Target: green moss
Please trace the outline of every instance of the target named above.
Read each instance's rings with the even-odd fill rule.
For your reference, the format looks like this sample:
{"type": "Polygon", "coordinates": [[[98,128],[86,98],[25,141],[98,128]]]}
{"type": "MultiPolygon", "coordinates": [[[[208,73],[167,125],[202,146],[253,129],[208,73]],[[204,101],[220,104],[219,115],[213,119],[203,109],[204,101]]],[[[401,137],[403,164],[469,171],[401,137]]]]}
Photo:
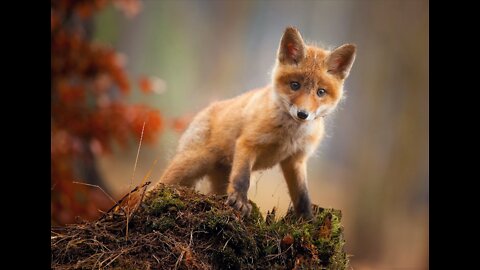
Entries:
{"type": "Polygon", "coordinates": [[[252,223],[257,225],[261,225],[265,223],[264,219],[257,205],[253,202],[251,202],[252,208],[252,210],[250,216],[248,217],[248,221],[252,222],[252,223]]]}
{"type": "Polygon", "coordinates": [[[171,228],[174,228],[176,224],[175,219],[172,218],[167,216],[163,216],[148,223],[147,226],[148,226],[150,230],[156,230],[162,232],[163,232],[171,228]]]}
{"type": "Polygon", "coordinates": [[[150,200],[147,207],[147,211],[151,214],[157,216],[165,212],[174,212],[185,209],[186,205],[179,197],[180,196],[173,191],[175,190],[164,189],[159,191],[154,199],[150,200]]]}
{"type": "Polygon", "coordinates": [[[192,204],[193,209],[196,209],[203,212],[208,211],[215,205],[215,202],[212,200],[208,198],[200,197],[197,198],[194,198],[192,201],[193,206],[192,204]]]}
{"type": "Polygon", "coordinates": [[[295,218],[291,210],[284,218],[277,220],[269,214],[269,222],[265,222],[261,228],[261,234],[266,235],[262,239],[261,247],[263,251],[264,256],[278,254],[290,246],[287,244],[283,244],[283,240],[286,235],[293,237],[293,256],[279,256],[268,264],[268,267],[276,267],[280,265],[286,265],[292,268],[296,266],[299,269],[318,269],[327,267],[327,269],[345,269],[348,263],[348,260],[344,251],[343,252],[344,241],[342,237],[341,212],[333,209],[326,209],[318,208],[315,212],[313,219],[307,222],[295,218]]]}

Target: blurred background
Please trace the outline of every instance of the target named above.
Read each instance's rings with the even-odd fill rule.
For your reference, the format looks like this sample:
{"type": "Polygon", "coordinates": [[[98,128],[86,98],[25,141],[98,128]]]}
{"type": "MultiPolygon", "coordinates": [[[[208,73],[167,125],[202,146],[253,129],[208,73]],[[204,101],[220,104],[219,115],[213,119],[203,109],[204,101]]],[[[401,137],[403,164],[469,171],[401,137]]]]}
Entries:
{"type": "MultiPolygon", "coordinates": [[[[313,203],[342,210],[347,250],[353,269],[428,269],[428,201],[429,197],[428,144],[428,4],[427,0],[301,1],[220,1],[93,0],[89,1],[53,0],[51,4],[52,74],[51,100],[52,180],[52,224],[75,223],[75,215],[89,220],[98,216],[98,209],[107,209],[113,204],[104,191],[116,200],[147,177],[155,183],[173,155],[179,137],[193,115],[213,101],[233,97],[246,91],[269,83],[269,74],[275,59],[276,50],[284,28],[289,25],[298,26],[305,40],[331,49],[344,43],[356,43],[358,49],[356,61],[345,85],[346,97],[336,112],[327,118],[327,136],[309,163],[308,173],[310,190],[313,203]],[[137,162],[138,144],[143,133],[142,143],[137,162]],[[86,184],[100,186],[103,190],[86,184]]],[[[284,214],[291,200],[278,167],[252,176],[249,198],[256,202],[264,213],[275,206],[284,214]]],[[[198,190],[208,192],[208,182],[199,182],[198,190]]]]}

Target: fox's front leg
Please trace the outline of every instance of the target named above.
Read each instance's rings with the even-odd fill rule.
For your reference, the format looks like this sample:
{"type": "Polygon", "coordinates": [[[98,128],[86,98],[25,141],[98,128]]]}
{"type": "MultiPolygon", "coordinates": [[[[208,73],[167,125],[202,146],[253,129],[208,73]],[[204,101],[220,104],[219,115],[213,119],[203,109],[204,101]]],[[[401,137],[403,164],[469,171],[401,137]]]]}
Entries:
{"type": "Polygon", "coordinates": [[[226,203],[227,204],[238,210],[242,213],[242,216],[249,216],[252,208],[251,204],[248,202],[247,193],[249,188],[250,182],[250,176],[253,164],[254,158],[254,152],[250,151],[250,149],[243,141],[239,139],[236,144],[235,149],[231,172],[229,180],[229,185],[227,190],[228,196],[226,203]]]}
{"type": "Polygon", "coordinates": [[[296,215],[303,218],[310,219],[312,216],[311,203],[308,191],[306,176],[306,169],[307,157],[301,153],[292,156],[286,159],[280,163],[283,173],[287,183],[288,188],[294,207],[296,215]]]}

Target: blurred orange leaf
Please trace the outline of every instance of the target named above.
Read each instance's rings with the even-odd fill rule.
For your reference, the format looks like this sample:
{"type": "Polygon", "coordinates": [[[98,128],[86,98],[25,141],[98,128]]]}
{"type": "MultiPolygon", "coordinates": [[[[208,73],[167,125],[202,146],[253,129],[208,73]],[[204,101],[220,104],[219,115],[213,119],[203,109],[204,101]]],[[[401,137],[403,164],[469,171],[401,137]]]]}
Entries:
{"type": "Polygon", "coordinates": [[[192,120],[193,119],[193,115],[189,114],[186,115],[181,117],[175,118],[173,120],[171,124],[171,128],[175,131],[180,133],[184,131],[192,120]]]}
{"type": "Polygon", "coordinates": [[[147,76],[142,76],[139,80],[139,82],[140,90],[145,93],[151,93],[153,91],[153,87],[152,83],[149,78],[145,77],[147,76]]]}

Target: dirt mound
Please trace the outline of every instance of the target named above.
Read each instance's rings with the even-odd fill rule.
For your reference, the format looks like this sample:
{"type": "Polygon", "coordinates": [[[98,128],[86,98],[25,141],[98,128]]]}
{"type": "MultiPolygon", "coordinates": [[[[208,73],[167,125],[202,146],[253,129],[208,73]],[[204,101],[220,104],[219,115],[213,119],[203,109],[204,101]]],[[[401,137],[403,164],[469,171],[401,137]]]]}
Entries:
{"type": "Polygon", "coordinates": [[[349,261],[343,249],[344,241],[340,221],[342,212],[332,209],[324,209],[314,206],[314,218],[310,221],[297,220],[290,209],[284,218],[276,219],[274,210],[264,219],[254,202],[251,217],[241,219],[239,213],[224,204],[225,196],[203,195],[189,188],[166,186],[160,186],[147,194],[128,222],[128,230],[126,216],[119,211],[113,211],[98,221],[72,225],[51,229],[52,269],[253,269],[345,269],[349,261]]]}

